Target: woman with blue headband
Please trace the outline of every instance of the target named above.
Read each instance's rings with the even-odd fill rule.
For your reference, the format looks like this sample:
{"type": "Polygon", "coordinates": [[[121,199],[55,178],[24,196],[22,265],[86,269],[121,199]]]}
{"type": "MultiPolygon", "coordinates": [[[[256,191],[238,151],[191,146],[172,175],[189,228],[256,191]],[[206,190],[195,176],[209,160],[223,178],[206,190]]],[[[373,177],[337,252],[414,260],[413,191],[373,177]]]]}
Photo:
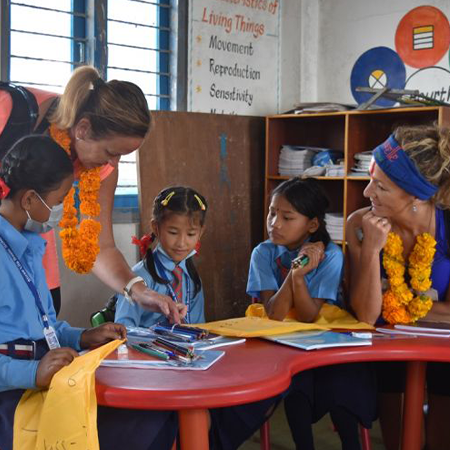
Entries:
{"type": "MultiPolygon", "coordinates": [[[[364,196],[370,199],[371,207],[361,209],[353,213],[347,221],[348,241],[350,304],[358,319],[370,323],[412,323],[420,319],[432,321],[450,321],[450,259],[448,227],[450,216],[450,130],[433,125],[410,127],[400,127],[383,143],[375,148],[370,173],[372,179],[364,191],[364,196]]],[[[426,450],[450,449],[450,429],[446,423],[450,408],[450,364],[430,363],[427,368],[428,414],[426,425],[426,450]]],[[[405,382],[405,363],[381,363],[377,368],[380,395],[379,400],[380,422],[387,450],[399,450],[402,394],[405,382]]]]}

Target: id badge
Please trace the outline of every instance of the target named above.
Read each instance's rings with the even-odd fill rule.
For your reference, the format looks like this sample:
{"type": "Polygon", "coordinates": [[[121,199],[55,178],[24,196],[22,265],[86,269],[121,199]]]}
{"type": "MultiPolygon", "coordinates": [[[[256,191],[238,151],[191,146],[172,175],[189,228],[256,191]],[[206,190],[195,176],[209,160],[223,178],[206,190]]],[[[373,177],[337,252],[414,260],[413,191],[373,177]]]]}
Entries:
{"type": "Polygon", "coordinates": [[[53,327],[49,326],[50,327],[44,327],[43,333],[46,340],[48,346],[50,350],[60,348],[60,345],[55,331],[53,327]]]}

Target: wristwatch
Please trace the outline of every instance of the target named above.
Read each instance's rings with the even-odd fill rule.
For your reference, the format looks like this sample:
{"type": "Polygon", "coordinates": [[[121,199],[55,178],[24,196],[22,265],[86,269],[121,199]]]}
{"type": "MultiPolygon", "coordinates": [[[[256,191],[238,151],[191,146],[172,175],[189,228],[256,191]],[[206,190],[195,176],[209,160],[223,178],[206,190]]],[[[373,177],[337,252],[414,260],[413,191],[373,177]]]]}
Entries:
{"type": "Polygon", "coordinates": [[[145,281],[142,277],[138,276],[133,278],[132,278],[124,288],[123,291],[124,296],[128,302],[132,303],[133,305],[134,301],[131,297],[131,292],[132,288],[136,283],[140,282],[144,283],[145,287],[147,285],[145,281]]]}

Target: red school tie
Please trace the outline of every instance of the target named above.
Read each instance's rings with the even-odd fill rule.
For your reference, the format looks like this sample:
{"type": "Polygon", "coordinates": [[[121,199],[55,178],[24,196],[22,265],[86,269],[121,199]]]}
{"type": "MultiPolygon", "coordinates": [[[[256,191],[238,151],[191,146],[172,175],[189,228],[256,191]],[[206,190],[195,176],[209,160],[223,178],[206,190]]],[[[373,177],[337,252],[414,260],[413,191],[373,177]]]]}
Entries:
{"type": "Polygon", "coordinates": [[[281,273],[282,282],[283,281],[284,281],[288,274],[290,269],[284,266],[281,261],[281,257],[278,257],[276,260],[277,265],[281,273]]]}
{"type": "Polygon", "coordinates": [[[176,301],[181,304],[183,300],[182,283],[183,269],[179,266],[175,266],[174,270],[172,271],[173,277],[172,283],[171,284],[175,295],[176,301]]]}

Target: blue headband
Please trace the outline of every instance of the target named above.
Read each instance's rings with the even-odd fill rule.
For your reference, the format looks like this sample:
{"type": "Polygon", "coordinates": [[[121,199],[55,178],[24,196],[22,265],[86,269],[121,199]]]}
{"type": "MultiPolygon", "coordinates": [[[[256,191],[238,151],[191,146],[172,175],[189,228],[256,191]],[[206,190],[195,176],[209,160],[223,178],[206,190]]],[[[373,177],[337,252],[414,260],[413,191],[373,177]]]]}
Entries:
{"type": "Polygon", "coordinates": [[[428,200],[437,192],[438,187],[430,183],[419,171],[413,162],[395,139],[392,134],[386,141],[374,149],[373,154],[376,163],[382,170],[394,183],[407,192],[421,200],[428,200]]]}

